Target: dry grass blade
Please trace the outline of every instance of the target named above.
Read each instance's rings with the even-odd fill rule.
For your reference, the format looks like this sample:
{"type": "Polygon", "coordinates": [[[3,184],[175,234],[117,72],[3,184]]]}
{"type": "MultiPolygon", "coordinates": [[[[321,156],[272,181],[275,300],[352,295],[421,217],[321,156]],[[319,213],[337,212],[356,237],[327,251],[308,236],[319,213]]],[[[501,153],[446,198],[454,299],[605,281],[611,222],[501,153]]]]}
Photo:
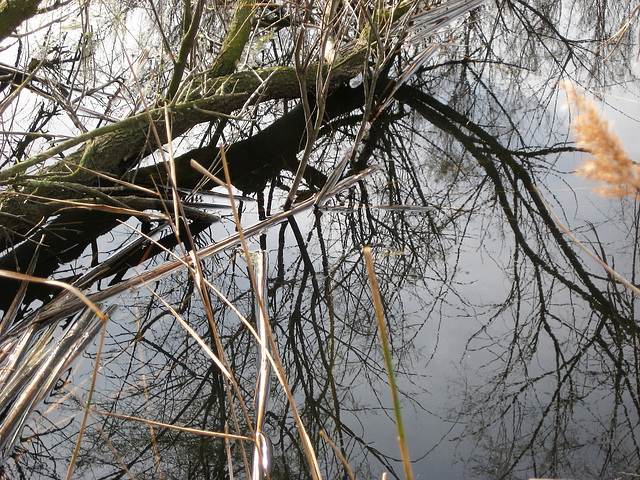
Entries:
{"type": "Polygon", "coordinates": [[[252,438],[244,436],[220,432],[216,432],[204,430],[178,426],[127,415],[118,414],[111,412],[106,412],[94,409],[91,409],[92,412],[102,416],[111,417],[127,420],[129,420],[157,427],[166,428],[193,434],[227,439],[245,441],[252,441],[252,438]]]}
{"type": "MultiPolygon", "coordinates": [[[[115,199],[117,198],[110,198],[109,202],[115,205],[109,205],[98,203],[90,203],[86,197],[84,200],[77,200],[59,199],[55,200],[59,212],[69,209],[77,210],[82,209],[94,211],[99,211],[116,215],[135,216],[139,217],[142,216],[154,219],[162,220],[167,219],[167,215],[149,212],[143,212],[115,199]]],[[[52,202],[51,198],[30,194],[26,195],[21,193],[15,193],[16,196],[22,196],[31,200],[41,200],[47,202],[52,202]]],[[[136,203],[142,204],[144,203],[149,204],[154,200],[148,199],[137,198],[136,203]]],[[[93,194],[98,192],[94,189],[82,188],[82,189],[93,194]]],[[[73,189],[74,187],[67,184],[66,186],[73,189]]]]}
{"type": "Polygon", "coordinates": [[[535,192],[538,196],[545,204],[559,229],[563,231],[571,240],[609,273],[610,275],[621,283],[639,297],[640,297],[640,289],[627,280],[602,260],[574,236],[569,229],[565,226],[546,200],[542,195],[537,188],[535,188],[535,192]]]}
{"type": "MultiPolygon", "coordinates": [[[[71,363],[92,341],[100,327],[107,323],[101,318],[97,318],[92,310],[86,309],[84,313],[72,321],[62,334],[58,331],[58,323],[68,320],[63,316],[51,325],[31,325],[29,330],[23,333],[16,342],[9,345],[5,343],[11,351],[3,360],[2,371],[4,372],[0,398],[0,410],[9,412],[0,421],[0,451],[4,459],[29,416],[57,380],[59,376],[71,363]]],[[[106,310],[105,318],[113,311],[114,306],[106,310]]]]}
{"type": "MultiPolygon", "coordinates": [[[[608,60],[613,54],[615,50],[619,47],[623,40],[626,33],[632,25],[634,17],[637,15],[640,8],[640,3],[628,14],[627,19],[615,34],[614,34],[606,41],[603,44],[598,50],[599,51],[603,50],[608,45],[614,44],[611,50],[603,60],[608,60]]],[[[640,57],[640,52],[639,50],[636,62],[640,57]]]]}
{"type": "Polygon", "coordinates": [[[172,194],[175,231],[175,236],[179,239],[180,233],[179,229],[180,225],[179,217],[181,213],[181,210],[179,206],[180,198],[177,188],[176,170],[174,158],[172,137],[170,125],[171,125],[168,108],[165,104],[164,113],[169,161],[167,166],[168,172],[168,178],[172,194]]]}
{"type": "Polygon", "coordinates": [[[430,35],[454,22],[472,10],[486,2],[486,0],[456,0],[449,1],[438,7],[432,8],[411,17],[408,35],[408,41],[414,43],[430,35]]]}
{"type": "Polygon", "coordinates": [[[234,380],[231,374],[221,361],[204,341],[171,305],[168,304],[165,299],[158,295],[153,289],[149,288],[149,291],[165,305],[165,306],[195,340],[198,344],[218,367],[221,371],[229,380],[234,380]]]}
{"type": "MultiPolygon", "coordinates": [[[[228,436],[225,436],[224,440],[225,442],[225,449],[227,456],[227,462],[229,469],[229,479],[234,480],[233,466],[231,450],[231,445],[228,436]]],[[[225,435],[229,435],[229,426],[228,422],[225,422],[225,435]]]]}
{"type": "Polygon", "coordinates": [[[101,334],[96,356],[94,362],[94,368],[92,373],[90,386],[81,421],[75,447],[68,466],[66,479],[70,480],[72,475],[82,442],[83,436],[90,411],[91,402],[93,395],[100,365],[100,360],[104,344],[106,333],[107,321],[103,322],[102,334],[101,334]]]}
{"type": "Polygon", "coordinates": [[[258,320],[259,348],[259,359],[258,382],[256,396],[256,418],[254,430],[255,439],[252,469],[252,480],[260,480],[266,472],[267,478],[270,467],[270,453],[268,443],[262,430],[263,420],[267,405],[270,382],[269,362],[270,358],[267,346],[267,326],[268,318],[265,314],[266,310],[266,304],[264,296],[266,289],[266,258],[263,251],[252,253],[252,263],[255,269],[254,274],[257,280],[256,296],[258,303],[258,311],[256,316],[258,320]]]}
{"type": "Polygon", "coordinates": [[[0,270],[0,277],[3,277],[21,281],[39,283],[62,288],[78,298],[81,302],[93,311],[98,317],[106,322],[107,316],[97,307],[98,306],[79,290],[75,287],[66,283],[55,280],[41,278],[15,272],[4,270],[0,270]]]}
{"type": "Polygon", "coordinates": [[[124,460],[120,455],[117,450],[100,424],[96,420],[95,416],[90,412],[90,416],[91,416],[95,426],[100,434],[101,437],[126,474],[133,480],[135,480],[135,478],[124,460]]]}
{"type": "MultiPolygon", "coordinates": [[[[313,446],[301,418],[286,377],[285,371],[278,353],[269,324],[266,322],[266,328],[274,362],[275,374],[284,390],[292,410],[298,431],[302,440],[304,450],[310,467],[312,478],[318,480],[322,478],[313,446]]],[[[241,243],[248,264],[252,287],[257,292],[259,288],[253,267],[253,263],[246,241],[246,237],[242,228],[232,191],[229,172],[224,150],[225,149],[221,148],[221,153],[225,176],[227,183],[223,182],[195,162],[191,164],[201,173],[220,185],[225,187],[228,192],[238,232],[238,236],[241,243]]],[[[262,314],[266,318],[267,316],[264,302],[258,302],[262,314]]]]}
{"type": "Polygon", "coordinates": [[[374,264],[370,247],[364,247],[364,254],[368,276],[370,281],[373,300],[378,326],[384,358],[389,380],[395,415],[398,434],[398,441],[406,477],[409,480],[413,480],[413,474],[402,418],[400,404],[393,366],[387,331],[384,317],[382,301],[375,275],[374,264]]]}
{"type": "MultiPolygon", "coordinates": [[[[2,319],[0,319],[0,339],[6,330],[14,321],[19,308],[25,295],[28,285],[28,281],[23,281],[10,307],[7,311],[2,319]]],[[[36,249],[27,269],[27,275],[31,276],[36,266],[44,239],[45,236],[43,235],[40,242],[37,243],[36,249]]]]}
{"type": "Polygon", "coordinates": [[[320,430],[319,434],[329,445],[340,460],[345,468],[350,479],[355,480],[355,477],[351,468],[348,463],[346,459],[338,447],[328,436],[324,431],[320,430]]]}

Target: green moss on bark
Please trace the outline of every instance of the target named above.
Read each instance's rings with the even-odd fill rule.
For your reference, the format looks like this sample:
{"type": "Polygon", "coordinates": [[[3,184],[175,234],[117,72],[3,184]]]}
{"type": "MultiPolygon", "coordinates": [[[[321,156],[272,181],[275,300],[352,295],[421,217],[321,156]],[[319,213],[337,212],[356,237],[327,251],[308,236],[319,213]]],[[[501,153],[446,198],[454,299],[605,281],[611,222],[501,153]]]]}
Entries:
{"type": "Polygon", "coordinates": [[[32,17],[38,12],[38,8],[42,0],[14,0],[10,1],[6,0],[0,3],[0,41],[7,37],[24,21],[32,17]]]}

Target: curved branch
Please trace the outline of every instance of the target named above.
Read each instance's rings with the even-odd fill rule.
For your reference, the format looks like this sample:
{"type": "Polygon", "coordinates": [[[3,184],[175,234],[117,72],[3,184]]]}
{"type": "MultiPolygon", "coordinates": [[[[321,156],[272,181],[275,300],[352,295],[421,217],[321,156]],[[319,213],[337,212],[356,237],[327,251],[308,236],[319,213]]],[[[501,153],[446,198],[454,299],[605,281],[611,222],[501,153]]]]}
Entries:
{"type": "MultiPolygon", "coordinates": [[[[174,71],[167,91],[166,98],[169,102],[174,97],[179,88],[186,65],[188,56],[192,49],[199,27],[204,5],[204,0],[199,0],[194,13],[192,16],[190,25],[182,40],[179,53],[178,58],[174,65],[174,71]]],[[[185,8],[185,20],[188,16],[187,14],[190,7],[187,1],[185,8]]]]}

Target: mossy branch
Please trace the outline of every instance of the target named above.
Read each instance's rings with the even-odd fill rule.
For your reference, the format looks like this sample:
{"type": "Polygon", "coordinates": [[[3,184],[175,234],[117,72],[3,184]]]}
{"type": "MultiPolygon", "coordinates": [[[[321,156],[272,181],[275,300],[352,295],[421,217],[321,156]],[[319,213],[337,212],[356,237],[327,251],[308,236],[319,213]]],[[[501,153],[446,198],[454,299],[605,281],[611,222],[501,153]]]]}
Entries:
{"type": "MultiPolygon", "coordinates": [[[[251,72],[240,72],[230,75],[213,79],[207,86],[207,92],[194,91],[190,100],[171,107],[173,136],[177,137],[199,123],[210,119],[218,113],[222,116],[226,115],[243,106],[253,92],[269,78],[269,83],[262,91],[260,101],[283,98],[295,98],[299,96],[299,88],[295,68],[291,67],[275,67],[251,72]]],[[[0,172],[0,181],[5,181],[24,173],[29,168],[42,163],[69,149],[92,139],[96,139],[91,162],[94,169],[104,172],[121,173],[120,161],[131,157],[132,153],[137,153],[145,150],[151,117],[159,133],[165,132],[163,108],[155,108],[148,113],[144,112],[116,123],[95,129],[65,141],[48,150],[0,172]]],[[[332,81],[339,84],[355,76],[361,69],[365,58],[364,51],[356,50],[333,68],[332,81]]],[[[65,164],[80,162],[84,155],[84,149],[68,156],[65,164]]],[[[58,173],[62,173],[63,169],[53,167],[58,173]]],[[[315,82],[315,75],[310,75],[310,81],[315,82]]],[[[150,152],[155,149],[147,146],[146,150],[150,152]]]]}
{"type": "MultiPolygon", "coordinates": [[[[166,100],[169,101],[173,98],[178,90],[186,67],[189,54],[192,50],[199,27],[204,5],[204,0],[199,0],[195,10],[191,16],[191,20],[190,25],[182,40],[178,58],[174,65],[174,70],[166,96],[166,100]]],[[[186,1],[185,12],[185,19],[189,17],[190,9],[189,3],[186,1]]]]}
{"type": "Polygon", "coordinates": [[[217,77],[231,74],[235,71],[236,65],[241,56],[247,42],[250,36],[251,31],[255,19],[256,5],[250,2],[239,4],[236,8],[227,34],[220,51],[209,73],[210,76],[217,77]]]}
{"type": "Polygon", "coordinates": [[[42,0],[12,0],[14,1],[5,0],[0,3],[0,41],[11,35],[16,28],[26,20],[32,17],[38,13],[38,8],[42,0]]]}

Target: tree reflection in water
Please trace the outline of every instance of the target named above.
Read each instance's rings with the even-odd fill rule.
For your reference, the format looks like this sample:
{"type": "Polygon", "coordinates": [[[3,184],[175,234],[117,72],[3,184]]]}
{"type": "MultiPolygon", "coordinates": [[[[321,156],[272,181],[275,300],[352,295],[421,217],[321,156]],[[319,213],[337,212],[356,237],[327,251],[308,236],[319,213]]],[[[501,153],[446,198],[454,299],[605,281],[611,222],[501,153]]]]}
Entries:
{"type": "MultiPolygon", "coordinates": [[[[614,221],[624,245],[600,239],[610,224],[591,225],[588,218],[574,219],[557,190],[544,188],[550,177],[565,180],[559,155],[570,151],[563,118],[557,117],[557,77],[590,72],[589,82],[599,86],[627,80],[630,50],[621,48],[613,54],[619,62],[593,60],[592,51],[621,20],[621,12],[576,5],[595,41],[572,40],[560,2],[503,1],[479,13],[456,34],[463,47],[444,47],[442,56],[397,90],[393,104],[379,116],[348,174],[379,164],[381,170],[342,193],[311,215],[301,214],[263,233],[269,264],[267,286],[270,323],[290,386],[326,478],[349,478],[346,470],[319,431],[324,431],[348,461],[357,478],[379,476],[380,467],[399,476],[396,451],[368,432],[382,424],[393,432],[383,365],[361,251],[372,245],[406,412],[419,424],[453,425],[439,444],[429,431],[409,443],[414,459],[434,448],[460,460],[468,476],[483,478],[569,477],[609,479],[640,468],[637,432],[640,415],[639,352],[635,296],[582,258],[577,249],[558,229],[536,185],[601,257],[635,282],[640,211],[632,200],[616,203],[614,221]],[[432,391],[429,381],[438,384],[451,383],[448,393],[432,391]],[[460,371],[440,367],[451,362],[462,364],[460,371]],[[492,292],[488,303],[477,292],[492,292]],[[451,343],[466,345],[451,354],[451,343]]],[[[250,431],[242,409],[252,412],[258,359],[255,338],[220,296],[210,296],[216,331],[211,326],[191,275],[180,271],[107,301],[116,305],[101,352],[101,368],[91,402],[96,412],[91,414],[76,467],[80,476],[154,478],[228,478],[230,462],[238,474],[251,456],[250,444],[152,426],[114,415],[123,415],[208,431],[250,431]],[[178,314],[226,359],[237,383],[237,391],[175,319],[178,314]]],[[[89,385],[92,361],[67,369],[24,432],[10,471],[57,478],[74,444],[89,385]]],[[[277,381],[273,381],[263,430],[272,444],[272,478],[311,478],[290,407],[277,381]]],[[[255,302],[244,262],[235,251],[227,250],[202,261],[203,275],[254,325],[255,302]]],[[[360,113],[355,107],[332,118],[316,144],[312,164],[327,176],[355,134],[360,113]]],[[[235,232],[233,222],[225,218],[195,235],[195,248],[203,248],[235,232]]],[[[130,231],[121,225],[97,241],[116,251],[130,231]]],[[[140,257],[145,270],[172,259],[168,253],[140,257]]],[[[266,210],[275,212],[284,198],[267,186],[266,210]]],[[[87,265],[86,253],[57,267],[59,273],[87,265]]],[[[257,207],[243,200],[244,222],[256,223],[257,207]]],[[[106,289],[108,281],[134,275],[127,270],[98,281],[94,290],[106,289]]],[[[428,479],[431,456],[426,455],[415,467],[428,479]]],[[[268,185],[289,181],[281,171],[268,185]]],[[[615,8],[629,8],[628,2],[618,2],[615,8]]],[[[95,359],[96,345],[85,356],[95,359]]]]}

